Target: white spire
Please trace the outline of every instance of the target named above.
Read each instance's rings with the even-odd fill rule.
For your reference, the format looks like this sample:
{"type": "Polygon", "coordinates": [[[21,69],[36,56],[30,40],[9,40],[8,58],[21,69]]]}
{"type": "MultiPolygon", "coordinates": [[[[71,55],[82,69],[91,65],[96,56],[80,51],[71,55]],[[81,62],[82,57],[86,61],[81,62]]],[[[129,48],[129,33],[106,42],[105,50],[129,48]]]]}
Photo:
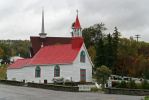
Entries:
{"type": "Polygon", "coordinates": [[[44,23],[44,9],[42,9],[42,22],[41,33],[39,33],[39,34],[41,38],[46,38],[46,34],[47,35],[45,32],[44,23]]]}
{"type": "Polygon", "coordinates": [[[44,10],[42,8],[42,26],[41,33],[44,33],[44,10]]]}

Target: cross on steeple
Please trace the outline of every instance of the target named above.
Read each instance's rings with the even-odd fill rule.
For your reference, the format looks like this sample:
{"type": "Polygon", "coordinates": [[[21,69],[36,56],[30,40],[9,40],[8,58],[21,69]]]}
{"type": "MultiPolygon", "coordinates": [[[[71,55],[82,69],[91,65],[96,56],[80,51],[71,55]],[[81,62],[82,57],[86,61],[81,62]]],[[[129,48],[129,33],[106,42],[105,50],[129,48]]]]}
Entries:
{"type": "Polygon", "coordinates": [[[78,17],[78,12],[79,12],[77,8],[76,13],[77,11],[77,15],[78,17]]]}

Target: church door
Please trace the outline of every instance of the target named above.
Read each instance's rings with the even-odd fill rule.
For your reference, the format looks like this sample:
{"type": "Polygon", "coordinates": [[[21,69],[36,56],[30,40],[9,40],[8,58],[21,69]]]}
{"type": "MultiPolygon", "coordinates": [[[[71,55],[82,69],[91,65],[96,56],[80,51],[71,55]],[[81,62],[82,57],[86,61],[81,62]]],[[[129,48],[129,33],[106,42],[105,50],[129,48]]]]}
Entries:
{"type": "Polygon", "coordinates": [[[80,82],[86,82],[86,69],[80,69],[80,82]]]}

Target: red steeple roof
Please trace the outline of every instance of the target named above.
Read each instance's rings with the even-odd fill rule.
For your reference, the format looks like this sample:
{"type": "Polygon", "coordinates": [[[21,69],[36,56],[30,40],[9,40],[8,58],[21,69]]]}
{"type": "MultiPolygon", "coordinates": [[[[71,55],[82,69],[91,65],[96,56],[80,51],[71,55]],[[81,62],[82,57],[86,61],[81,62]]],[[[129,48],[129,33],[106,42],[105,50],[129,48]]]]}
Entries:
{"type": "Polygon", "coordinates": [[[80,29],[81,27],[78,16],[77,14],[76,20],[74,26],[75,29],[80,29]]]}

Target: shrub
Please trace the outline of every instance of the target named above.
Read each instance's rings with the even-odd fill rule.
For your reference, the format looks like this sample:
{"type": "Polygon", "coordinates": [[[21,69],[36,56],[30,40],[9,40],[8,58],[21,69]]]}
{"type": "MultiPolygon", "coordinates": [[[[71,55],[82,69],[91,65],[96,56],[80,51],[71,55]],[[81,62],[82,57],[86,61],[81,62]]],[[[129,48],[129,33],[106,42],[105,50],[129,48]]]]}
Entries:
{"type": "Polygon", "coordinates": [[[91,90],[91,92],[98,92],[100,90],[96,87],[92,87],[91,90]]]}
{"type": "Polygon", "coordinates": [[[102,83],[102,88],[104,88],[104,83],[105,85],[107,81],[112,72],[109,68],[103,65],[99,67],[96,69],[96,75],[95,73],[96,77],[98,83],[102,83]]]}
{"type": "Polygon", "coordinates": [[[121,82],[118,86],[117,84],[117,88],[128,88],[127,83],[125,81],[121,81],[121,82]]]}
{"type": "Polygon", "coordinates": [[[149,84],[147,80],[144,80],[142,83],[142,88],[145,89],[149,89],[149,84]]]}
{"type": "Polygon", "coordinates": [[[116,81],[112,81],[112,87],[118,87],[120,84],[120,82],[116,81]]]}
{"type": "Polygon", "coordinates": [[[132,89],[136,89],[137,87],[137,86],[134,80],[130,80],[132,81],[128,82],[128,88],[132,89]]]}
{"type": "Polygon", "coordinates": [[[136,83],[136,89],[142,89],[142,84],[140,83],[136,83]]]}
{"type": "Polygon", "coordinates": [[[0,68],[0,80],[5,80],[7,77],[6,70],[7,72],[7,66],[6,65],[2,65],[0,68]]]}

